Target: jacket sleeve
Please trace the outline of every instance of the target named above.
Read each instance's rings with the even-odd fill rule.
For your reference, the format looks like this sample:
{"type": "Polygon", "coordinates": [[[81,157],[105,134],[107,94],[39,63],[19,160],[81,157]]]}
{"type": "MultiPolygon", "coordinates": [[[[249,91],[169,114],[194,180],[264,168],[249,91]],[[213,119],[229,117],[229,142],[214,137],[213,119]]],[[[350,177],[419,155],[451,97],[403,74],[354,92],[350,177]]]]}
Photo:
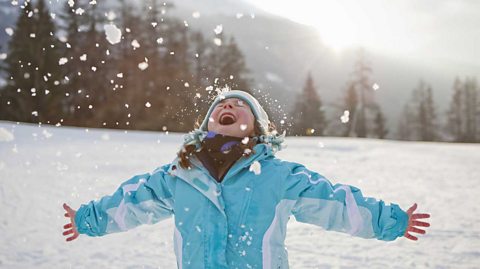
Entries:
{"type": "Polygon", "coordinates": [[[323,229],[347,233],[356,236],[364,238],[374,238],[386,241],[391,241],[403,235],[408,225],[408,214],[395,204],[386,205],[382,200],[378,200],[374,198],[364,197],[359,189],[353,186],[338,184],[333,185],[330,181],[323,176],[315,172],[309,170],[302,165],[294,164],[290,172],[287,182],[288,182],[287,195],[296,200],[292,212],[297,221],[316,225],[325,228],[323,229]]]}
{"type": "Polygon", "coordinates": [[[76,213],[75,222],[77,229],[80,234],[86,234],[90,236],[102,236],[106,234],[124,231],[131,229],[142,224],[152,224],[167,218],[173,214],[174,195],[172,191],[174,188],[174,179],[166,172],[169,166],[168,164],[157,169],[152,173],[137,175],[123,183],[120,186],[112,195],[106,196],[97,201],[92,201],[87,204],[83,204],[76,213]]]}

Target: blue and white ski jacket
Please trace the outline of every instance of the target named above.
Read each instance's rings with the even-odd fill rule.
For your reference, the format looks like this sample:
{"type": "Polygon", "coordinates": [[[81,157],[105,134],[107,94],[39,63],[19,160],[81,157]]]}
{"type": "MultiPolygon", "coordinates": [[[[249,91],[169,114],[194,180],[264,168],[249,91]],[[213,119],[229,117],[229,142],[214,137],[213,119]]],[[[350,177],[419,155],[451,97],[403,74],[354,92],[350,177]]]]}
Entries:
{"type": "Polygon", "coordinates": [[[170,164],[159,167],[154,172],[135,176],[122,184],[114,194],[81,206],[77,212],[75,220],[79,233],[91,236],[99,236],[128,230],[142,224],[152,224],[172,216],[175,218],[174,245],[178,268],[211,269],[237,268],[288,268],[288,256],[284,245],[287,223],[292,214],[297,221],[317,225],[327,230],[349,233],[354,236],[390,241],[404,235],[408,222],[408,215],[395,204],[387,205],[382,201],[364,197],[358,188],[339,184],[333,185],[323,176],[306,168],[300,164],[281,160],[275,157],[270,146],[266,144],[257,144],[254,148],[255,154],[240,158],[230,169],[220,184],[214,179],[195,156],[191,156],[192,169],[181,169],[177,158],[170,164]]]}

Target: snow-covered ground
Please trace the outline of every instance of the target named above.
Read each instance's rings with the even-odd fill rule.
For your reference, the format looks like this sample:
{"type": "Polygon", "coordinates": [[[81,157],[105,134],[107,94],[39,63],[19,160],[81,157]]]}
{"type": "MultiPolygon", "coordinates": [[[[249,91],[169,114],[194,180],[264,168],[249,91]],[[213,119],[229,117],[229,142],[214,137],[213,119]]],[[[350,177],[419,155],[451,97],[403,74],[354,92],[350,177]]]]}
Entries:
{"type": "MultiPolygon", "coordinates": [[[[182,135],[151,132],[128,132],[113,130],[55,127],[0,122],[0,268],[176,268],[173,246],[173,219],[150,226],[143,226],[127,232],[94,238],[84,236],[67,244],[61,234],[66,220],[61,203],[66,202],[75,208],[88,201],[112,193],[120,183],[134,175],[153,171],[153,169],[172,160],[182,141],[182,135]]],[[[335,232],[327,232],[318,227],[296,222],[292,217],[288,229],[287,244],[291,268],[480,268],[480,145],[386,141],[369,139],[335,138],[287,138],[288,147],[276,155],[281,158],[302,163],[333,181],[358,186],[364,194],[399,204],[404,210],[416,201],[419,206],[418,212],[432,213],[431,226],[418,242],[401,238],[392,242],[362,239],[335,232]]]]}

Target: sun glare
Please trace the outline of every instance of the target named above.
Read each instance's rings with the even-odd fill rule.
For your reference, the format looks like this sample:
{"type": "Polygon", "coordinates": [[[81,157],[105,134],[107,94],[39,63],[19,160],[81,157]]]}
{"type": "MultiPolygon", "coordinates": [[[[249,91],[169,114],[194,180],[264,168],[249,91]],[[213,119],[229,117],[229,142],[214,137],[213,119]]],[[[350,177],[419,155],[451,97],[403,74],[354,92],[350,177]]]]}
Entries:
{"type": "Polygon", "coordinates": [[[304,10],[303,15],[306,24],[309,24],[318,29],[322,41],[328,46],[336,50],[344,49],[358,44],[358,29],[348,13],[348,9],[338,2],[330,1],[322,1],[320,5],[315,8],[304,10]]]}
{"type": "Polygon", "coordinates": [[[262,0],[254,3],[257,5],[270,12],[281,15],[303,24],[310,25],[318,29],[319,35],[324,44],[335,50],[341,50],[359,44],[359,30],[361,28],[352,16],[352,10],[353,6],[344,1],[319,1],[297,0],[293,8],[291,1],[279,0],[262,0]]]}
{"type": "Polygon", "coordinates": [[[346,18],[341,18],[340,16],[336,16],[332,15],[331,18],[327,18],[319,19],[310,23],[313,26],[318,29],[321,40],[328,46],[335,50],[341,50],[358,44],[357,30],[353,23],[346,18]]]}

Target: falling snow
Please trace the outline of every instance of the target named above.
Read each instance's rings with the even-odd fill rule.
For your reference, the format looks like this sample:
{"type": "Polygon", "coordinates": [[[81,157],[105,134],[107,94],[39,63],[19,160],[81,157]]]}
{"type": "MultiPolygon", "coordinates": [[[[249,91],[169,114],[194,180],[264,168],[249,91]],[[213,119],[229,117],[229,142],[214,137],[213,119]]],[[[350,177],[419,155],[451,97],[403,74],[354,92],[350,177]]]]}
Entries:
{"type": "Polygon", "coordinates": [[[59,65],[63,65],[67,63],[68,61],[68,59],[64,57],[63,57],[59,59],[59,65]]]}
{"type": "Polygon", "coordinates": [[[215,34],[218,35],[222,33],[223,29],[223,25],[220,24],[219,26],[218,24],[214,30],[215,34]]]}
{"type": "Polygon", "coordinates": [[[143,70],[147,69],[149,65],[148,64],[147,62],[142,62],[138,64],[138,68],[143,71],[143,70]]]}
{"type": "Polygon", "coordinates": [[[132,47],[135,49],[139,48],[140,46],[139,42],[135,39],[131,42],[132,47]]]}
{"type": "Polygon", "coordinates": [[[341,121],[342,123],[346,123],[349,122],[349,111],[347,110],[346,109],[341,117],[341,121]]]}
{"type": "Polygon", "coordinates": [[[107,20],[111,21],[115,20],[116,16],[115,12],[111,11],[110,11],[106,13],[105,14],[105,15],[107,19],[107,20]]]}
{"type": "Polygon", "coordinates": [[[116,44],[120,42],[122,35],[121,30],[116,26],[112,24],[106,24],[108,25],[104,25],[104,28],[106,36],[107,41],[111,44],[116,44]]]}
{"type": "Polygon", "coordinates": [[[75,14],[79,15],[83,15],[84,11],[84,9],[80,8],[78,8],[75,10],[75,14]]]}
{"type": "Polygon", "coordinates": [[[8,27],[9,28],[5,28],[5,33],[6,31],[7,35],[12,36],[14,32],[12,28],[8,27]]]}

